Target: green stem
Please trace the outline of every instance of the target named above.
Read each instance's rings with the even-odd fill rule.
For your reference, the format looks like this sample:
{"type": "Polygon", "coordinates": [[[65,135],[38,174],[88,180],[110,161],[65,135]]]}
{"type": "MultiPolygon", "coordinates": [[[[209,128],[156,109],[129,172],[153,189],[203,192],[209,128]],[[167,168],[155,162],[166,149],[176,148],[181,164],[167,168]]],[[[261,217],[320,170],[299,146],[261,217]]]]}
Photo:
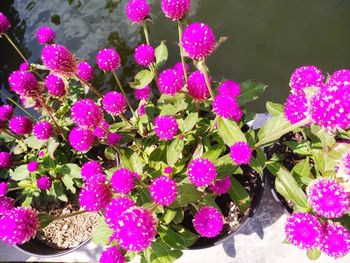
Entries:
{"type": "Polygon", "coordinates": [[[35,120],[34,116],[33,116],[25,109],[15,101],[12,98],[8,97],[0,88],[0,91],[1,95],[5,97],[5,98],[11,102],[20,109],[26,114],[33,120],[35,120]]]}
{"type": "Polygon", "coordinates": [[[213,100],[214,100],[215,96],[210,83],[208,71],[208,67],[206,65],[204,60],[202,61],[204,70],[203,73],[205,77],[205,79],[206,85],[208,89],[213,100]]]}
{"type": "Polygon", "coordinates": [[[68,214],[63,215],[55,217],[54,220],[64,219],[67,218],[82,214],[88,212],[86,211],[78,211],[76,212],[75,212],[68,214]]]}
{"type": "Polygon", "coordinates": [[[79,80],[82,83],[89,87],[89,89],[90,89],[100,98],[104,97],[102,95],[91,83],[87,82],[79,77],[79,76],[76,75],[76,76],[79,80]]]}
{"type": "Polygon", "coordinates": [[[112,71],[114,77],[117,83],[119,88],[123,94],[130,109],[133,115],[135,116],[135,113],[132,107],[130,102],[127,97],[125,92],[119,79],[115,71],[112,71]]]}
{"type": "Polygon", "coordinates": [[[143,25],[143,29],[146,41],[147,44],[150,45],[150,43],[148,31],[146,21],[144,21],[142,25],[143,25]]]}
{"type": "Polygon", "coordinates": [[[183,31],[182,24],[180,21],[177,22],[178,26],[179,41],[180,53],[181,59],[184,75],[186,85],[187,83],[187,78],[188,80],[187,73],[186,65],[185,61],[184,52],[182,44],[182,35],[183,31]]]}
{"type": "Polygon", "coordinates": [[[29,184],[29,185],[16,187],[12,188],[10,188],[9,187],[8,192],[19,190],[26,188],[33,185],[29,184]]]}
{"type": "Polygon", "coordinates": [[[9,42],[14,48],[17,52],[22,58],[27,64],[28,62],[27,60],[23,54],[17,46],[8,35],[7,33],[3,33],[3,34],[9,42]]]}

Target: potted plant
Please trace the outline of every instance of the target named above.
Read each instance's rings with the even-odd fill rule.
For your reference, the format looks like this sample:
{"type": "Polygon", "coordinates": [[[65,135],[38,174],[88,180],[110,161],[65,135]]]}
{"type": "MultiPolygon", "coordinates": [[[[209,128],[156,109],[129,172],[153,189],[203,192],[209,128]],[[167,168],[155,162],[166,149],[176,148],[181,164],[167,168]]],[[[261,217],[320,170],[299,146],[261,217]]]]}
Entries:
{"type": "MultiPolygon", "coordinates": [[[[180,257],[183,249],[208,247],[222,242],[239,230],[255,212],[263,194],[263,170],[266,154],[258,147],[253,147],[257,142],[256,132],[246,124],[255,117],[246,110],[246,104],[258,98],[265,89],[265,85],[252,80],[239,84],[231,80],[226,80],[219,83],[213,82],[206,64],[206,58],[211,55],[224,39],[217,40],[211,28],[204,23],[191,23],[184,28],[191,1],[161,1],[163,13],[178,24],[181,62],[170,68],[164,68],[168,57],[168,49],[163,41],[155,48],[151,45],[146,22],[150,19],[150,7],[146,0],[130,0],[126,7],[126,15],[137,26],[142,26],[146,42],[135,48],[134,58],[141,69],[129,84],[134,90],[134,95],[138,104],[132,103],[124,88],[127,83],[120,82],[117,71],[123,62],[114,48],[106,48],[99,51],[96,57],[96,63],[106,74],[114,77],[118,88],[103,94],[90,81],[94,73],[87,62],[80,61],[64,46],[53,43],[54,32],[45,26],[38,31],[38,39],[45,44],[41,56],[42,64],[32,64],[11,75],[9,80],[12,90],[38,105],[46,126],[37,133],[35,127],[44,121],[37,122],[34,127],[34,134],[37,138],[30,136],[32,129],[28,129],[20,134],[13,129],[10,120],[8,126],[4,125],[2,131],[7,134],[7,145],[11,153],[4,153],[8,159],[23,160],[28,170],[28,161],[38,160],[36,151],[45,149],[45,155],[40,157],[38,172],[17,180],[14,176],[22,166],[16,168],[9,162],[1,167],[6,169],[4,188],[10,187],[21,198],[16,200],[16,207],[26,195],[23,180],[30,180],[31,188],[44,172],[62,191],[52,187],[44,195],[36,195],[40,204],[54,190],[54,204],[64,194],[79,202],[79,214],[91,213],[97,217],[97,226],[93,234],[93,240],[107,247],[101,257],[100,262],[123,262],[139,254],[144,262],[171,262],[180,257]],[[46,124],[53,136],[38,149],[38,137],[47,132],[46,124]],[[46,79],[38,84],[34,74],[46,79]],[[189,64],[191,60],[195,69],[191,74],[189,64]],[[19,153],[14,150],[23,146],[25,150],[19,153]],[[48,91],[42,92],[41,84],[45,85],[48,91]],[[26,81],[18,81],[28,74],[26,81]],[[92,99],[82,98],[90,94],[92,99]],[[58,99],[52,98],[64,94],[58,99]]],[[[31,233],[17,243],[27,242],[38,231],[38,219],[42,221],[42,227],[56,219],[54,215],[45,214],[38,218],[34,209],[30,209],[33,219],[31,233]]],[[[5,226],[10,214],[24,208],[10,208],[3,213],[0,220],[5,226]]],[[[11,234],[7,231],[0,238],[6,242],[11,234]]],[[[18,231],[20,224],[14,224],[18,231]]]]}
{"type": "Polygon", "coordinates": [[[290,216],[287,221],[285,229],[287,241],[298,247],[307,250],[308,258],[315,259],[321,255],[321,251],[327,255],[336,258],[344,256],[350,251],[349,214],[349,205],[350,201],[349,190],[350,183],[349,156],[350,152],[349,135],[350,121],[349,92],[350,70],[345,69],[336,71],[326,78],[316,66],[303,66],[295,70],[290,79],[291,92],[285,105],[267,102],[267,109],[272,117],[259,132],[260,141],[256,146],[266,146],[267,162],[266,177],[278,199],[290,216]]]}

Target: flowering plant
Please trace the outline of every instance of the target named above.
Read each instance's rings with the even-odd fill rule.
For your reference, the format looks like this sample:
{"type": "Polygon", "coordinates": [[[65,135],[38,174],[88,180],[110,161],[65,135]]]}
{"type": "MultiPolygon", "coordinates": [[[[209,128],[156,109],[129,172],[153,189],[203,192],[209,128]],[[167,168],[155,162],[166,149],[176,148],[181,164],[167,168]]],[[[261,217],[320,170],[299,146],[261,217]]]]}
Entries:
{"type": "Polygon", "coordinates": [[[285,105],[267,102],[268,112],[273,116],[259,132],[260,138],[258,145],[268,145],[277,140],[273,145],[265,148],[268,156],[267,168],[275,176],[274,185],[280,195],[284,197],[294,212],[288,219],[285,229],[287,240],[292,244],[306,250],[309,257],[315,259],[321,255],[321,251],[327,255],[337,258],[346,255],[350,249],[349,217],[350,191],[350,168],[349,164],[350,148],[349,140],[350,116],[349,92],[350,70],[339,70],[326,78],[316,66],[304,66],[295,70],[290,79],[291,92],[285,105]]]}
{"type": "MultiPolygon", "coordinates": [[[[181,250],[192,246],[199,239],[217,238],[229,232],[222,210],[216,202],[218,196],[226,196],[237,205],[242,214],[247,213],[253,198],[241,184],[238,179],[250,166],[257,177],[262,176],[265,158],[263,151],[253,147],[256,143],[256,132],[244,124],[254,118],[254,114],[247,112],[245,104],[258,98],[267,86],[252,80],[239,84],[231,79],[218,83],[212,81],[205,59],[213,53],[223,40],[217,41],[212,29],[204,23],[191,23],[183,29],[190,6],[190,0],[161,1],[161,7],[165,15],[178,24],[181,61],[171,68],[163,69],[169,55],[164,41],[155,48],[151,45],[146,24],[150,17],[150,7],[146,0],[130,0],[126,7],[126,16],[137,25],[142,25],[146,42],[135,48],[134,57],[137,64],[142,68],[129,84],[134,90],[134,96],[138,104],[132,103],[124,88],[126,84],[119,80],[117,71],[122,64],[122,59],[114,48],[106,48],[99,51],[96,57],[97,66],[108,75],[113,75],[118,88],[103,94],[92,85],[93,69],[87,62],[78,60],[65,46],[54,43],[55,33],[48,27],[40,28],[37,36],[40,43],[44,44],[41,57],[42,64],[30,64],[11,74],[9,81],[12,90],[34,106],[40,113],[40,121],[33,124],[30,118],[23,116],[11,117],[7,112],[10,106],[3,106],[6,118],[2,119],[2,136],[6,140],[7,152],[3,152],[0,165],[4,172],[0,186],[12,190],[22,189],[15,206],[30,206],[33,196],[43,201],[42,193],[66,202],[68,194],[78,194],[79,204],[85,211],[99,213],[100,219],[92,240],[100,244],[108,246],[101,256],[100,262],[124,262],[140,252],[142,259],[148,262],[171,262],[181,256],[181,250]],[[189,61],[193,61],[196,70],[190,74],[189,61]],[[15,169],[17,161],[24,163],[15,169]],[[44,81],[38,81],[37,77],[44,77],[44,81]]],[[[35,235],[39,220],[34,209],[14,208],[4,189],[0,194],[0,204],[4,212],[0,218],[0,225],[4,229],[10,220],[17,231],[30,210],[31,228],[16,240],[10,241],[11,231],[1,231],[0,239],[13,244],[26,242],[35,235]]],[[[55,218],[45,217],[45,223],[50,222],[55,218]]]]}

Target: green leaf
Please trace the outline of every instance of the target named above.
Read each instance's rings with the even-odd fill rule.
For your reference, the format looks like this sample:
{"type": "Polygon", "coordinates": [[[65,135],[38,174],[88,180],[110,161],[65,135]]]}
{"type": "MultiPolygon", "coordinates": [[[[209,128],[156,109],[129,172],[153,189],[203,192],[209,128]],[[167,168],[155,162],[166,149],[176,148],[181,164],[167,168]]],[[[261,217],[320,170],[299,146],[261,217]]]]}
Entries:
{"type": "Polygon", "coordinates": [[[228,192],[232,200],[233,201],[237,204],[241,211],[242,212],[246,211],[250,206],[251,202],[251,199],[246,189],[232,176],[230,176],[231,182],[231,186],[228,192]]]}
{"type": "Polygon", "coordinates": [[[278,193],[282,195],[286,200],[292,200],[292,199],[285,188],[282,182],[278,178],[277,176],[275,179],[275,187],[278,193]]]}
{"type": "Polygon", "coordinates": [[[167,46],[166,46],[164,41],[161,41],[160,45],[155,49],[156,64],[156,68],[159,69],[163,66],[164,66],[168,58],[168,51],[167,46]]]}
{"type": "Polygon", "coordinates": [[[177,259],[182,256],[182,252],[177,250],[170,250],[165,246],[161,243],[159,239],[158,239],[152,243],[143,253],[143,255],[147,261],[149,263],[171,263],[175,261],[177,259]]]}
{"type": "Polygon", "coordinates": [[[16,146],[15,146],[13,150],[13,154],[18,155],[22,154],[23,153],[28,151],[27,145],[22,141],[19,141],[16,146]]]}
{"type": "Polygon", "coordinates": [[[218,117],[218,131],[220,136],[224,141],[226,145],[231,146],[236,142],[239,141],[247,142],[244,134],[239,127],[236,122],[226,119],[218,117]]]}
{"type": "Polygon", "coordinates": [[[41,149],[45,142],[45,141],[40,140],[38,139],[34,136],[31,136],[27,138],[23,141],[27,144],[27,146],[33,149],[39,149],[37,150],[41,149]]]}
{"type": "Polygon", "coordinates": [[[28,166],[27,163],[16,168],[14,171],[10,170],[10,175],[11,179],[16,180],[14,181],[19,181],[23,180],[29,176],[28,166]]]}
{"type": "Polygon", "coordinates": [[[284,114],[284,105],[279,103],[267,102],[266,104],[266,108],[269,113],[274,116],[278,116],[284,114]]]}
{"type": "Polygon", "coordinates": [[[241,90],[240,95],[237,100],[239,105],[243,106],[249,102],[253,101],[259,98],[262,93],[264,92],[267,87],[268,86],[264,84],[253,80],[248,80],[240,84],[240,86],[241,90]]]}
{"type": "Polygon", "coordinates": [[[82,178],[81,175],[81,169],[77,164],[71,163],[66,163],[68,164],[64,164],[59,170],[62,174],[70,175],[72,177],[78,179],[82,178]]]}
{"type": "Polygon", "coordinates": [[[141,89],[145,87],[151,83],[154,77],[154,75],[151,71],[147,70],[144,69],[137,73],[134,78],[134,82],[131,82],[129,83],[132,88],[137,89],[141,89]]]}
{"type": "Polygon", "coordinates": [[[177,186],[178,190],[178,195],[176,199],[172,204],[171,207],[175,208],[180,207],[185,207],[190,203],[198,201],[203,195],[203,193],[198,191],[196,187],[193,184],[185,182],[188,179],[185,179],[177,186]]]}
{"type": "Polygon", "coordinates": [[[33,200],[33,196],[26,196],[25,200],[22,202],[22,206],[24,207],[28,207],[31,206],[33,200]]]}
{"type": "Polygon", "coordinates": [[[142,160],[136,152],[132,154],[130,159],[133,169],[133,171],[139,174],[142,174],[143,172],[143,164],[142,160]]]}
{"type": "Polygon", "coordinates": [[[39,215],[38,213],[39,221],[40,223],[39,228],[42,229],[49,225],[49,224],[55,220],[55,216],[48,214],[44,213],[40,213],[39,215]]]}
{"type": "Polygon", "coordinates": [[[167,162],[169,166],[173,166],[177,161],[180,157],[184,148],[184,141],[179,139],[179,138],[174,139],[167,149],[167,162]]]}
{"type": "Polygon", "coordinates": [[[259,173],[260,176],[264,175],[263,174],[263,166],[256,158],[252,157],[250,161],[250,167],[255,170],[255,171],[259,173]]]}
{"type": "Polygon", "coordinates": [[[184,133],[191,131],[197,123],[198,121],[198,113],[196,112],[192,112],[187,116],[182,125],[182,128],[181,128],[184,133]]]}
{"type": "Polygon", "coordinates": [[[164,214],[163,219],[164,223],[167,225],[172,222],[175,217],[177,213],[177,210],[170,208],[166,208],[166,210],[164,214]]]}
{"type": "Polygon", "coordinates": [[[310,178],[310,176],[311,170],[309,162],[309,157],[307,157],[307,158],[296,164],[293,168],[291,172],[291,173],[298,183],[300,185],[307,185],[314,179],[310,178]]]}
{"type": "Polygon", "coordinates": [[[53,185],[54,192],[58,199],[64,202],[67,202],[68,200],[68,199],[64,191],[64,189],[61,183],[62,182],[54,182],[53,185]]]}
{"type": "Polygon", "coordinates": [[[222,145],[218,144],[212,146],[209,151],[205,152],[202,156],[202,158],[206,158],[215,163],[220,156],[223,150],[225,150],[226,147],[222,145]]]}
{"type": "Polygon", "coordinates": [[[67,188],[68,189],[73,193],[77,192],[76,191],[76,187],[75,189],[74,184],[73,178],[70,175],[66,174],[62,176],[61,179],[64,184],[67,188]]]}
{"type": "Polygon", "coordinates": [[[321,251],[317,248],[310,250],[307,251],[307,257],[311,260],[317,260],[321,255],[321,251]]]}
{"type": "Polygon", "coordinates": [[[171,248],[178,249],[182,250],[189,247],[195,243],[198,239],[197,235],[196,235],[189,231],[184,232],[186,230],[182,229],[180,230],[184,231],[181,233],[186,233],[183,235],[181,234],[168,227],[161,225],[159,227],[159,234],[165,243],[171,247],[171,248]]]}
{"type": "Polygon", "coordinates": [[[60,144],[56,139],[57,138],[50,138],[48,141],[47,150],[49,154],[50,157],[54,160],[55,160],[55,158],[54,154],[60,144]]]}
{"type": "Polygon", "coordinates": [[[111,147],[107,147],[105,150],[105,157],[109,160],[113,161],[116,160],[116,151],[115,149],[111,147]]]}
{"type": "Polygon", "coordinates": [[[184,210],[182,209],[178,209],[175,217],[174,217],[173,221],[175,224],[179,224],[183,221],[184,217],[184,210]]]}
{"type": "Polygon", "coordinates": [[[309,152],[309,148],[307,142],[303,141],[301,142],[291,141],[287,141],[287,145],[293,150],[293,152],[297,153],[301,155],[307,155],[311,152],[309,152]]]}
{"type": "Polygon", "coordinates": [[[92,235],[92,241],[97,244],[103,246],[105,246],[109,244],[109,239],[112,235],[114,232],[104,221],[101,217],[100,217],[98,221],[98,224],[94,231],[92,235]]]}

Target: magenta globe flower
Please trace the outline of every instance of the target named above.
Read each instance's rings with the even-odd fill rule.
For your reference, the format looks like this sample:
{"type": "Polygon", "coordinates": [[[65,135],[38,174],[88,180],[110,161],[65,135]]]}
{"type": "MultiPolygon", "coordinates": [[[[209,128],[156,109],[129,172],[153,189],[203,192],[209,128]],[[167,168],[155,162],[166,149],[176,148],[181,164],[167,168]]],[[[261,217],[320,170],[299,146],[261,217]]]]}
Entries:
{"type": "Polygon", "coordinates": [[[285,107],[284,112],[284,114],[287,120],[292,124],[298,123],[299,122],[307,118],[308,114],[308,108],[307,104],[308,104],[307,100],[304,94],[297,94],[291,93],[288,97],[285,107]]]}
{"type": "Polygon", "coordinates": [[[6,33],[11,26],[10,22],[6,16],[1,12],[0,13],[0,34],[6,33]]]}
{"type": "Polygon", "coordinates": [[[231,181],[230,176],[227,176],[222,179],[223,180],[215,181],[214,184],[210,185],[210,190],[214,192],[215,194],[220,195],[227,193],[231,186],[231,181]]]}
{"type": "Polygon", "coordinates": [[[245,142],[240,141],[235,143],[230,147],[230,156],[233,161],[234,162],[238,165],[245,164],[249,164],[252,154],[252,150],[249,145],[249,144],[245,142]]]}
{"type": "Polygon", "coordinates": [[[222,230],[224,224],[223,217],[220,211],[217,209],[213,207],[209,206],[205,206],[198,210],[194,217],[193,222],[194,227],[197,232],[203,237],[207,237],[211,238],[216,236],[219,235],[222,230]]]}
{"type": "Polygon", "coordinates": [[[176,198],[177,194],[177,190],[176,181],[171,178],[167,176],[162,176],[153,180],[149,187],[149,191],[152,199],[153,199],[156,204],[161,204],[159,205],[167,206],[171,204],[176,198]]]}
{"type": "Polygon", "coordinates": [[[148,100],[150,96],[150,92],[151,90],[149,86],[147,86],[141,89],[137,89],[134,91],[135,95],[135,97],[139,100],[146,100],[146,101],[148,100]]]}
{"type": "Polygon", "coordinates": [[[45,86],[50,94],[55,97],[62,97],[66,95],[66,90],[64,81],[59,77],[54,74],[49,74],[45,79],[45,86]]]}
{"type": "Polygon", "coordinates": [[[129,20],[134,23],[142,23],[149,15],[151,10],[150,6],[147,2],[146,0],[131,0],[127,3],[126,8],[126,14],[129,20]]]}
{"type": "Polygon", "coordinates": [[[30,68],[30,64],[26,62],[22,63],[19,67],[19,70],[22,71],[28,71],[30,68]]]}
{"type": "Polygon", "coordinates": [[[19,95],[25,97],[31,97],[36,98],[41,94],[41,90],[37,80],[34,74],[30,72],[22,71],[15,71],[10,74],[8,81],[11,89],[19,95]]]}
{"type": "Polygon", "coordinates": [[[164,173],[167,174],[172,174],[173,170],[172,167],[168,166],[164,168],[164,173]]]}
{"type": "Polygon", "coordinates": [[[36,211],[30,208],[18,207],[4,212],[2,217],[0,217],[0,240],[6,243],[11,245],[22,244],[28,241],[32,238],[34,238],[37,232],[39,225],[39,220],[36,211]]]}
{"type": "Polygon", "coordinates": [[[328,82],[331,83],[336,86],[344,84],[344,82],[349,82],[350,78],[350,70],[346,69],[340,69],[342,70],[335,71],[330,77],[328,82]]]}
{"type": "Polygon", "coordinates": [[[222,82],[218,88],[218,91],[219,95],[226,95],[235,98],[239,96],[240,94],[240,87],[239,83],[236,82],[231,80],[227,80],[223,82],[222,82]]]}
{"type": "Polygon", "coordinates": [[[103,169],[100,163],[97,161],[92,160],[85,163],[84,164],[81,168],[81,174],[83,178],[84,181],[88,183],[103,183],[106,181],[106,177],[104,173],[103,169]]]}
{"type": "Polygon", "coordinates": [[[12,158],[11,154],[8,152],[0,152],[0,169],[6,169],[10,168],[10,167],[12,164],[13,159],[12,158]]]}
{"type": "Polygon", "coordinates": [[[122,197],[123,196],[117,196],[108,204],[105,210],[104,216],[105,218],[105,222],[113,229],[117,227],[119,219],[124,211],[136,205],[136,202],[126,196],[122,197]]]}
{"type": "Polygon", "coordinates": [[[166,17],[167,17],[173,20],[173,21],[178,20],[179,20],[185,16],[190,10],[191,5],[191,1],[189,0],[162,0],[161,3],[161,7],[166,17]]]}
{"type": "Polygon", "coordinates": [[[298,212],[292,214],[287,220],[285,227],[285,232],[287,240],[292,244],[300,248],[309,250],[317,247],[320,241],[321,236],[322,232],[322,228],[317,218],[309,213],[298,212]]]}
{"type": "Polygon", "coordinates": [[[6,195],[8,190],[8,184],[4,182],[0,182],[0,197],[2,197],[6,195]]]}
{"type": "Polygon", "coordinates": [[[175,118],[171,116],[159,116],[154,119],[154,130],[157,135],[161,140],[165,141],[172,140],[178,131],[178,124],[175,118]]]}
{"type": "Polygon", "coordinates": [[[110,125],[109,124],[107,121],[103,120],[99,125],[94,131],[94,135],[99,139],[101,139],[105,137],[109,132],[110,125]]]}
{"type": "Polygon", "coordinates": [[[1,217],[4,213],[6,211],[10,210],[14,208],[14,200],[12,198],[6,197],[0,197],[0,219],[1,217]]]}
{"type": "Polygon", "coordinates": [[[13,113],[13,107],[9,105],[4,105],[0,106],[0,122],[6,122],[12,117],[13,113]]]}
{"type": "Polygon", "coordinates": [[[214,164],[212,162],[205,158],[198,158],[191,161],[188,167],[187,172],[190,182],[199,187],[207,186],[211,184],[216,177],[217,175],[216,168],[214,164]]]}
{"type": "Polygon", "coordinates": [[[109,114],[113,116],[117,116],[125,112],[126,110],[126,100],[124,96],[120,93],[115,91],[111,91],[111,92],[106,93],[103,98],[101,103],[105,111],[109,113],[109,114]]]}
{"type": "Polygon", "coordinates": [[[44,47],[41,54],[41,58],[44,65],[49,69],[55,73],[68,77],[71,77],[75,74],[76,70],[76,64],[77,64],[74,56],[65,46],[56,44],[52,44],[44,47]]]}
{"type": "Polygon", "coordinates": [[[325,178],[315,180],[308,186],[307,191],[307,195],[310,204],[314,211],[320,216],[328,218],[338,218],[343,216],[349,209],[350,201],[350,197],[343,187],[339,184],[333,179],[325,178]]]}
{"type": "Polygon", "coordinates": [[[82,99],[75,102],[71,109],[71,117],[76,124],[81,127],[85,129],[94,129],[102,122],[103,118],[103,113],[101,109],[93,100],[89,99],[82,99]]]}
{"type": "Polygon", "coordinates": [[[99,262],[102,263],[124,263],[126,262],[126,258],[118,248],[119,247],[113,246],[115,247],[110,247],[105,249],[102,253],[99,262]]]}
{"type": "Polygon", "coordinates": [[[135,180],[133,172],[127,169],[123,168],[121,168],[113,173],[110,183],[113,190],[118,193],[123,194],[125,195],[130,193],[133,189],[134,188],[135,180]]]}
{"type": "Polygon", "coordinates": [[[215,36],[212,30],[208,25],[201,23],[194,23],[187,26],[183,32],[182,43],[184,49],[190,58],[197,60],[203,60],[207,57],[214,51],[215,45],[215,36]]]}
{"type": "Polygon", "coordinates": [[[94,137],[93,133],[89,130],[87,130],[77,127],[75,127],[70,131],[69,136],[69,142],[73,149],[79,152],[84,152],[82,153],[88,152],[91,148],[94,142],[94,137]]]}
{"type": "Polygon", "coordinates": [[[41,176],[37,181],[37,185],[40,190],[49,190],[51,187],[51,181],[50,177],[46,176],[41,176]]]}
{"type": "Polygon", "coordinates": [[[235,120],[233,121],[238,122],[242,119],[243,113],[238,104],[235,98],[224,95],[218,95],[220,96],[216,96],[212,105],[214,113],[218,115],[223,118],[235,120]]]}
{"type": "Polygon", "coordinates": [[[153,47],[147,44],[140,44],[135,50],[134,56],[135,60],[138,65],[146,67],[151,65],[154,61],[155,57],[155,51],[153,47]]]}
{"type": "Polygon", "coordinates": [[[156,228],[157,223],[150,212],[143,208],[137,207],[132,207],[122,213],[122,214],[118,221],[118,224],[115,230],[115,237],[120,247],[126,250],[131,251],[135,251],[140,252],[147,248],[153,241],[157,233],[156,228]]]}
{"type": "Polygon", "coordinates": [[[31,120],[26,116],[16,116],[12,118],[11,118],[9,122],[9,128],[14,134],[21,135],[29,134],[32,132],[33,124],[31,120]]]}
{"type": "Polygon", "coordinates": [[[170,95],[174,95],[182,89],[184,85],[184,82],[183,75],[177,71],[173,69],[166,69],[159,74],[158,80],[158,84],[159,88],[162,93],[170,95]]]}
{"type": "Polygon", "coordinates": [[[320,87],[322,86],[325,79],[324,75],[322,73],[317,67],[313,66],[303,66],[296,69],[291,76],[289,85],[294,93],[298,93],[303,92],[305,88],[312,87],[320,87]]]}
{"type": "MultiPolygon", "coordinates": [[[[199,101],[202,101],[207,99],[210,95],[209,91],[207,87],[204,74],[198,70],[197,70],[188,77],[187,86],[188,90],[191,97],[199,101]]],[[[210,76],[209,79],[210,83],[212,83],[212,80],[210,76]]]]}
{"type": "Polygon", "coordinates": [[[56,35],[55,31],[51,28],[47,26],[43,26],[39,28],[36,34],[38,42],[42,45],[45,44],[52,44],[54,41],[56,37],[56,35]]]}
{"type": "Polygon", "coordinates": [[[36,161],[31,161],[28,163],[28,167],[27,168],[30,173],[37,171],[38,167],[39,167],[39,163],[36,161]]]}
{"type": "Polygon", "coordinates": [[[79,195],[79,202],[81,207],[87,211],[92,212],[97,212],[97,211],[105,209],[105,208],[111,200],[112,198],[112,194],[109,187],[106,184],[102,183],[90,183],[85,186],[81,191],[79,195]]]}
{"type": "Polygon", "coordinates": [[[87,82],[91,81],[92,80],[94,76],[94,72],[93,68],[88,62],[84,61],[83,61],[79,63],[77,67],[77,76],[83,80],[87,82]]]}
{"type": "Polygon", "coordinates": [[[99,68],[105,71],[114,71],[118,69],[120,67],[121,63],[121,59],[118,52],[115,49],[111,48],[106,48],[99,51],[96,57],[96,62],[99,68]]]}
{"type": "MultiPolygon", "coordinates": [[[[184,76],[184,71],[183,67],[182,62],[177,62],[179,63],[176,63],[173,67],[174,70],[178,71],[181,75],[183,78],[184,76]]],[[[190,71],[189,70],[189,68],[188,64],[185,64],[186,72],[190,71]]]]}
{"type": "Polygon", "coordinates": [[[325,253],[325,254],[334,258],[339,258],[344,256],[348,254],[350,250],[350,234],[346,228],[339,223],[331,222],[333,221],[327,221],[323,226],[323,231],[320,244],[320,250],[325,253]]]}
{"type": "Polygon", "coordinates": [[[122,136],[117,133],[112,133],[108,134],[106,138],[106,142],[109,146],[113,146],[119,143],[122,138],[122,136]]]}
{"type": "Polygon", "coordinates": [[[46,121],[42,121],[38,122],[34,125],[33,130],[34,135],[40,140],[48,140],[51,136],[53,132],[53,128],[50,122],[46,121]]]}

